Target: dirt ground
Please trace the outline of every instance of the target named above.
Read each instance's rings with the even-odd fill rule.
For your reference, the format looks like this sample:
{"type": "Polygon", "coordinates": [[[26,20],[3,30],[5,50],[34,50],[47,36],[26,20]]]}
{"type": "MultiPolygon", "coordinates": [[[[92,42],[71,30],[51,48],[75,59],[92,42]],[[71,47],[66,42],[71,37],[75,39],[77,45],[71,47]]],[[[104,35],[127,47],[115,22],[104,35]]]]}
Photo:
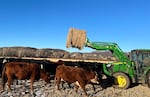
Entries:
{"type": "MultiPolygon", "coordinates": [[[[32,95],[30,92],[30,87],[29,89],[30,81],[24,82],[18,85],[12,85],[12,93],[8,92],[7,89],[7,85],[4,92],[0,90],[0,97],[85,97],[82,89],[80,87],[78,93],[76,93],[74,88],[71,84],[72,88],[69,88],[67,84],[63,85],[66,86],[59,91],[55,88],[57,88],[57,86],[55,86],[53,79],[50,84],[45,85],[45,84],[46,83],[41,80],[34,83],[34,87],[35,95],[32,95]]],[[[90,97],[150,97],[150,88],[149,88],[146,86],[139,84],[128,89],[124,90],[114,88],[110,86],[111,87],[105,87],[105,89],[101,89],[103,88],[99,85],[96,85],[96,90],[94,91],[91,85],[86,85],[86,90],[89,96],[90,97]]]]}

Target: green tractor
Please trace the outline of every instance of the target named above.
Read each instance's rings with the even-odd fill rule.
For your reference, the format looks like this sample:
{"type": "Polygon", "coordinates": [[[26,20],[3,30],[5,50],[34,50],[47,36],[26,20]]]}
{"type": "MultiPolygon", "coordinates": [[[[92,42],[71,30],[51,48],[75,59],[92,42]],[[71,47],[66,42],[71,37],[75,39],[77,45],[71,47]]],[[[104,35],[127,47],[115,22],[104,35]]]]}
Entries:
{"type": "Polygon", "coordinates": [[[67,39],[67,47],[73,47],[81,49],[84,47],[89,47],[93,49],[100,50],[106,50],[111,51],[113,55],[117,58],[117,60],[116,62],[106,63],[108,64],[104,63],[102,65],[104,74],[107,76],[113,77],[114,84],[113,86],[117,88],[124,89],[125,89],[129,88],[132,83],[139,83],[148,84],[149,88],[150,86],[150,50],[139,49],[131,51],[129,56],[126,55],[119,47],[116,43],[102,42],[90,42],[87,37],[86,39],[86,35],[85,31],[76,29],[72,28],[74,29],[70,29],[67,39]]]}

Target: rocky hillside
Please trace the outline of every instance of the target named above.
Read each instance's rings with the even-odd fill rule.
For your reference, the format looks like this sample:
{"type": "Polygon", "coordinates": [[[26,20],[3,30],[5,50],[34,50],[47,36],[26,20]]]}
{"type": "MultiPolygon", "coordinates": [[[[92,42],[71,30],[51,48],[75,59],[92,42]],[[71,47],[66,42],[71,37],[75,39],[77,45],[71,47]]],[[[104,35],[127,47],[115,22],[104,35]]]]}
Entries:
{"type": "Polygon", "coordinates": [[[38,57],[43,58],[66,58],[81,59],[93,59],[108,60],[116,60],[112,55],[110,52],[103,52],[97,51],[89,53],[85,53],[75,52],[71,53],[64,50],[58,49],[53,49],[49,48],[39,49],[31,47],[4,47],[0,48],[0,56],[3,57],[20,57],[18,58],[25,57],[33,57],[40,58],[38,57]]]}

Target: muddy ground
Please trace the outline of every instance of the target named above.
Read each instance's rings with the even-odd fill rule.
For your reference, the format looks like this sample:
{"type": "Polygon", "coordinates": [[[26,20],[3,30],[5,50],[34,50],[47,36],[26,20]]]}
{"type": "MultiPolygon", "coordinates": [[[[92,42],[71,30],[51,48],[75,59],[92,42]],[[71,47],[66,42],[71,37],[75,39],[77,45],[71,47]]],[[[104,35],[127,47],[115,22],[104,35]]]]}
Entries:
{"type": "MultiPolygon", "coordinates": [[[[12,92],[8,92],[7,90],[8,88],[6,85],[5,90],[6,91],[2,91],[0,88],[0,97],[85,97],[82,89],[80,87],[78,93],[76,93],[72,83],[71,87],[72,85],[72,88],[69,88],[67,84],[64,85],[64,88],[61,88],[61,91],[59,91],[55,88],[57,88],[54,84],[54,80],[51,80],[51,83],[45,85],[45,82],[41,80],[38,81],[34,83],[34,87],[35,95],[31,94],[29,86],[30,85],[30,81],[23,81],[21,82],[17,85],[15,85],[15,82],[13,83],[14,85],[12,85],[12,92]]],[[[147,86],[139,84],[135,85],[134,84],[131,88],[124,90],[114,88],[111,86],[107,86],[107,83],[103,83],[102,85],[108,87],[102,88],[102,86],[98,85],[94,86],[96,87],[96,90],[94,92],[91,85],[87,85],[86,88],[87,94],[88,92],[89,97],[150,97],[150,88],[147,87],[147,86]]]]}

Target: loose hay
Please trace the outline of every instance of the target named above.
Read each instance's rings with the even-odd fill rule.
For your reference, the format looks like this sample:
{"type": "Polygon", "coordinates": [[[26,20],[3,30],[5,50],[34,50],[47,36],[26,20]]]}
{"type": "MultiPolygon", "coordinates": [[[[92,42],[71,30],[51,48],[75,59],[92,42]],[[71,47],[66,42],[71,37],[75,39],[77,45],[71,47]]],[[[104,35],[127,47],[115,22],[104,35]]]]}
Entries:
{"type": "Polygon", "coordinates": [[[80,50],[83,49],[84,46],[86,42],[86,31],[73,28],[70,28],[68,34],[67,41],[66,42],[66,46],[67,48],[74,47],[80,49],[80,50]]]}

